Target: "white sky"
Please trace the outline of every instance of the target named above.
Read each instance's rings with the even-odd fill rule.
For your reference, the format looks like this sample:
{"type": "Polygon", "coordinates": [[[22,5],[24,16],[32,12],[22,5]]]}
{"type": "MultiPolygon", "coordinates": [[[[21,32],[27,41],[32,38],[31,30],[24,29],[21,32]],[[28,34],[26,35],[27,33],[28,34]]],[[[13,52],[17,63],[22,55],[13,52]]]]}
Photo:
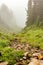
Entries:
{"type": "Polygon", "coordinates": [[[16,21],[17,24],[22,27],[25,25],[26,17],[26,13],[25,8],[27,8],[27,4],[28,0],[0,0],[0,5],[4,4],[3,3],[7,5],[10,9],[12,9],[15,15],[16,21]]]}

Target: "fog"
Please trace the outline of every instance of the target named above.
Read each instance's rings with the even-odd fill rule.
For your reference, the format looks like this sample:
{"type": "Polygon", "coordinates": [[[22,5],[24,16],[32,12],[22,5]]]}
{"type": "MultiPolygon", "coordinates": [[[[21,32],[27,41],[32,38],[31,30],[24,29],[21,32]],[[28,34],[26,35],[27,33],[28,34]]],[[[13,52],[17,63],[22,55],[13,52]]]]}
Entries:
{"type": "Polygon", "coordinates": [[[21,27],[24,27],[25,26],[26,16],[26,12],[25,8],[27,8],[27,4],[28,0],[0,0],[0,7],[4,2],[5,6],[6,4],[8,8],[12,10],[15,16],[16,22],[17,25],[21,27]]]}

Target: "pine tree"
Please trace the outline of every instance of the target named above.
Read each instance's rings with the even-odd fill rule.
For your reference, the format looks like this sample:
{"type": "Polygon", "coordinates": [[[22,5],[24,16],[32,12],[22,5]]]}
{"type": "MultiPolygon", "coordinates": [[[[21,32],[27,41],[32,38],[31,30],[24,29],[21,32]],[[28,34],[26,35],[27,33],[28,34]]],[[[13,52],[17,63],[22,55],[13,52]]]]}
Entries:
{"type": "Polygon", "coordinates": [[[29,0],[28,3],[28,7],[27,16],[27,20],[26,25],[28,26],[32,25],[41,26],[43,25],[43,0],[29,0]],[[32,3],[33,3],[33,4],[32,5],[32,3]]]}
{"type": "Polygon", "coordinates": [[[30,23],[29,21],[31,21],[32,11],[31,12],[32,8],[32,0],[30,0],[28,1],[28,5],[27,16],[27,20],[26,24],[27,26],[31,24],[30,23]]]}

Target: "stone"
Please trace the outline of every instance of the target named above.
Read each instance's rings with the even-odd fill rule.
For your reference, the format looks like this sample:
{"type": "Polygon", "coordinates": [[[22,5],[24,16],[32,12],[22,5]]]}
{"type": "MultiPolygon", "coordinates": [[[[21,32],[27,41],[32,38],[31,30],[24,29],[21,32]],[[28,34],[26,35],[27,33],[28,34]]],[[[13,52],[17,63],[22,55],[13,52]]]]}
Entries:
{"type": "Polygon", "coordinates": [[[20,61],[24,60],[22,59],[21,57],[20,61]]]}
{"type": "Polygon", "coordinates": [[[36,57],[39,59],[43,59],[43,55],[40,53],[35,53],[31,56],[36,57]]]}
{"type": "Polygon", "coordinates": [[[38,59],[41,59],[39,60],[43,59],[43,55],[41,53],[38,55],[38,59]]]}
{"type": "Polygon", "coordinates": [[[23,56],[23,60],[26,60],[28,58],[24,57],[23,56]]]}
{"type": "Polygon", "coordinates": [[[28,52],[25,52],[24,55],[26,58],[28,54],[28,52]]]}
{"type": "Polygon", "coordinates": [[[38,60],[33,58],[29,64],[27,65],[40,65],[39,61],[38,60]]]}
{"type": "Polygon", "coordinates": [[[37,57],[38,59],[38,55],[41,53],[33,53],[32,57],[37,57]]]}
{"type": "Polygon", "coordinates": [[[8,65],[8,62],[3,62],[1,63],[0,64],[1,65],[8,65]]]}

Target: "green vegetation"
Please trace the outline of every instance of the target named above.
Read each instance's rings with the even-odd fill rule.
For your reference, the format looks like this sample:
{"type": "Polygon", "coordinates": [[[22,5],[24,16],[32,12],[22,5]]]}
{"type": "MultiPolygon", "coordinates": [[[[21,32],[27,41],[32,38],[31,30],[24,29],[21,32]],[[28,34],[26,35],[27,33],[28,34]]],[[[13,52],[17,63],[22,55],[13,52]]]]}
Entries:
{"type": "Polygon", "coordinates": [[[7,34],[0,32],[0,47],[5,48],[3,47],[8,47],[10,44],[10,40],[14,39],[13,38],[13,35],[9,34],[7,34]]]}
{"type": "Polygon", "coordinates": [[[7,34],[0,32],[0,52],[1,56],[0,54],[0,60],[3,61],[8,61],[9,65],[13,65],[17,62],[15,61],[18,60],[23,56],[23,51],[17,51],[14,49],[10,47],[11,41],[14,39],[15,35],[16,34],[5,33],[7,34]]]}
{"type": "Polygon", "coordinates": [[[14,65],[17,61],[15,60],[18,60],[23,57],[23,51],[17,51],[12,48],[8,47],[6,47],[2,49],[1,52],[0,60],[5,61],[6,61],[10,64],[8,65],[14,65]]]}
{"type": "Polygon", "coordinates": [[[40,28],[34,29],[36,28],[32,29],[28,29],[30,28],[28,26],[23,32],[18,35],[17,36],[17,37],[20,41],[21,42],[29,43],[30,45],[41,48],[42,50],[43,48],[43,29],[38,29],[40,28]]]}

